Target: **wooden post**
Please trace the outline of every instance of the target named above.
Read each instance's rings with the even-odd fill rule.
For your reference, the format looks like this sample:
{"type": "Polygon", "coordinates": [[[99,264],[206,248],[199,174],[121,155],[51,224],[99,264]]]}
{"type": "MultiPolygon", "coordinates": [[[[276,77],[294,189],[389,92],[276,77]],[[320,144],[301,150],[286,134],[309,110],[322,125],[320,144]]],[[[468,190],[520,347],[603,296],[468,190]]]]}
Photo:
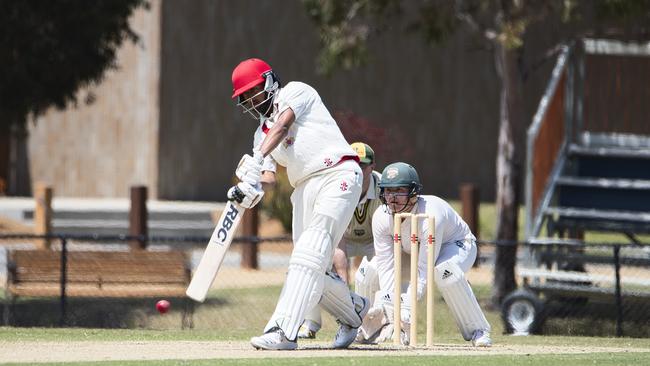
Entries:
{"type": "Polygon", "coordinates": [[[242,235],[245,237],[253,237],[256,239],[251,241],[242,243],[241,252],[241,267],[248,269],[258,269],[258,233],[259,217],[258,206],[246,210],[242,219],[242,235]]]}
{"type": "MultiPolygon", "coordinates": [[[[34,233],[37,235],[47,235],[51,233],[52,229],[52,206],[51,208],[53,192],[52,187],[44,183],[39,183],[36,185],[35,200],[34,223],[34,233]]],[[[51,243],[49,239],[37,239],[34,243],[38,249],[50,249],[50,245],[51,243]]]]}
{"type": "MultiPolygon", "coordinates": [[[[131,203],[129,215],[129,235],[134,236],[148,236],[147,225],[148,218],[146,205],[147,197],[147,186],[132,186],[130,190],[130,197],[131,203]]],[[[133,240],[129,241],[130,250],[142,250],[146,249],[147,244],[146,240],[133,240]]]]}
{"type": "MultiPolygon", "coordinates": [[[[470,183],[465,183],[460,186],[460,195],[462,206],[462,218],[467,224],[474,235],[478,238],[479,234],[479,204],[480,200],[478,187],[474,184],[470,183]]],[[[473,267],[477,267],[479,263],[479,256],[478,245],[477,248],[477,256],[473,267]]]]}

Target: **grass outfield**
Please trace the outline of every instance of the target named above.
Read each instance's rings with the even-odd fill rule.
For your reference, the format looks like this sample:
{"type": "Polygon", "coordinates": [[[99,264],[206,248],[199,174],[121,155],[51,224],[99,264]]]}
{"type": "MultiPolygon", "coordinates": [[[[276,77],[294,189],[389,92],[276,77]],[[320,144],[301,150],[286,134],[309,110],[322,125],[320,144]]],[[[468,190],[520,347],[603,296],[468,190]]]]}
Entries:
{"type": "MultiPolygon", "coordinates": [[[[200,360],[182,357],[182,352],[173,360],[134,360],[79,362],[68,360],[64,363],[41,362],[39,365],[188,365],[338,365],[370,365],[374,366],[393,365],[466,365],[470,364],[507,366],[522,365],[549,365],[553,364],[577,366],[582,365],[650,365],[650,341],[646,339],[584,337],[567,337],[545,336],[515,337],[495,335],[495,348],[478,354],[466,347],[466,355],[447,355],[443,353],[423,356],[417,354],[407,355],[379,351],[370,357],[365,355],[369,352],[364,350],[363,355],[355,354],[350,351],[337,351],[335,356],[322,355],[313,356],[308,351],[276,352],[251,351],[247,355],[231,358],[226,354],[213,356],[200,360]],[[538,351],[534,353],[502,354],[505,349],[523,349],[528,346],[537,347],[538,351]]],[[[58,342],[70,345],[65,347],[70,354],[86,352],[88,347],[82,345],[87,344],[104,349],[112,348],[109,342],[116,342],[137,344],[144,348],[155,347],[157,342],[171,342],[169,347],[180,349],[187,347],[187,341],[194,342],[214,341],[215,345],[221,337],[214,331],[179,331],[74,329],[18,328],[0,328],[0,355],[5,347],[10,348],[12,343],[27,343],[33,352],[38,353],[42,345],[48,342],[58,342]]],[[[440,343],[441,339],[436,339],[436,346],[440,343]]],[[[16,363],[24,366],[30,363],[16,363]]],[[[307,347],[314,343],[308,342],[307,347]]],[[[130,357],[138,358],[137,354],[130,357]]]]}
{"type": "MultiPolygon", "coordinates": [[[[636,366],[647,364],[650,359],[650,353],[639,353],[637,354],[593,354],[571,355],[503,356],[478,357],[474,356],[447,356],[425,357],[412,356],[402,357],[387,357],[383,358],[371,357],[355,358],[351,359],[343,357],[316,359],[311,359],[306,364],[305,359],[295,358],[267,359],[253,359],[219,360],[218,364],[226,366],[233,365],[253,365],[276,366],[309,365],[335,366],[344,365],[364,366],[429,365],[438,365],[443,366],[476,364],[483,366],[505,366],[514,365],[547,366],[557,362],[563,365],[580,366],[584,365],[619,366],[627,365],[636,366]]],[[[214,360],[202,360],[189,362],[184,361],[146,362],[118,362],[96,363],[92,364],[115,365],[214,365],[214,360]]]]}
{"type": "MultiPolygon", "coordinates": [[[[650,358],[650,353],[623,353],[607,354],[599,353],[597,354],[563,355],[538,355],[532,356],[510,355],[482,357],[476,356],[447,356],[425,357],[416,356],[398,357],[359,357],[355,358],[339,357],[311,359],[307,362],[304,358],[245,359],[196,360],[186,361],[177,360],[133,361],[80,362],[52,363],[37,363],[33,365],[109,365],[138,366],[155,365],[170,366],[175,365],[192,366],[213,365],[230,366],[243,365],[288,366],[297,365],[330,366],[350,365],[359,366],[397,366],[402,365],[415,366],[420,365],[437,366],[469,365],[474,364],[484,366],[512,366],[516,365],[533,366],[561,365],[582,366],[592,365],[605,366],[633,366],[646,365],[650,358]]],[[[7,365],[30,365],[27,363],[15,364],[11,362],[7,365]]]]}
{"type": "MultiPolygon", "coordinates": [[[[105,302],[99,299],[90,301],[71,299],[68,305],[70,324],[87,328],[81,332],[71,332],[76,337],[97,334],[126,334],[130,337],[135,334],[151,334],[161,338],[166,334],[192,335],[193,339],[231,341],[246,340],[259,334],[264,327],[275,307],[281,289],[278,285],[265,287],[221,289],[210,291],[207,301],[197,307],[194,316],[194,328],[190,330],[180,330],[182,303],[172,299],[172,309],[168,314],[160,315],[154,309],[155,299],[133,303],[105,302]],[[114,319],[114,323],[123,325],[113,328],[129,328],[133,331],[122,331],[117,329],[97,331],[90,328],[97,325],[83,325],[81,316],[114,319]],[[146,333],[145,329],[163,331],[159,333],[146,333]]],[[[543,329],[545,335],[557,336],[562,335],[593,336],[607,337],[615,335],[615,322],[611,319],[590,316],[581,318],[549,318],[543,329]]],[[[438,292],[436,292],[434,331],[437,342],[464,344],[448,309],[438,292]]],[[[23,318],[38,317],[50,320],[44,324],[56,324],[59,316],[59,307],[56,299],[36,301],[26,299],[21,305],[20,312],[23,318]]],[[[490,293],[490,284],[475,284],[473,288],[489,322],[492,326],[492,333],[495,338],[503,334],[503,324],[498,311],[488,309],[485,305],[490,293]]],[[[318,334],[318,341],[328,341],[332,339],[337,329],[337,323],[327,313],[323,313],[323,327],[318,334]]],[[[638,337],[650,337],[650,327],[640,326],[630,320],[623,323],[624,335],[638,337]]],[[[426,318],[425,305],[422,301],[418,303],[418,332],[420,341],[424,341],[426,318]]],[[[6,328],[0,335],[13,331],[18,339],[32,336],[31,328],[6,328]]],[[[54,329],[44,335],[70,331],[69,329],[54,329]]],[[[98,320],[91,324],[102,324],[98,320]]]]}
{"type": "MultiPolygon", "coordinates": [[[[242,338],[226,337],[218,330],[144,330],[118,329],[53,328],[22,328],[0,327],[0,342],[31,342],[35,341],[52,342],[79,341],[94,341],[98,342],[109,341],[227,341],[242,340],[247,341],[248,337],[242,338]]],[[[647,348],[650,353],[650,339],[644,338],[629,338],[549,336],[538,335],[525,337],[494,334],[493,339],[495,344],[508,345],[535,345],[552,346],[605,347],[636,348],[647,348]]],[[[457,336],[435,336],[435,343],[454,344],[468,344],[457,336]]],[[[333,333],[328,332],[309,343],[320,343],[327,344],[333,338],[333,333]]]]}

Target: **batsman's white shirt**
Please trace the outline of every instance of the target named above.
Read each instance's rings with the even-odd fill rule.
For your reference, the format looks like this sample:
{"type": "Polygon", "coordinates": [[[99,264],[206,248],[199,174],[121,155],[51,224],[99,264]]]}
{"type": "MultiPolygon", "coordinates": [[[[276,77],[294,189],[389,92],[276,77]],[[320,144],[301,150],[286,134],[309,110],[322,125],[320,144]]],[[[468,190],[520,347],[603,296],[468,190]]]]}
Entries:
{"type": "MultiPolygon", "coordinates": [[[[435,219],[436,264],[451,260],[455,261],[465,273],[471,268],[476,256],[476,238],[471,232],[468,226],[458,214],[447,202],[440,198],[432,195],[420,195],[411,213],[432,215],[435,219]]],[[[393,288],[394,278],[393,224],[394,218],[387,210],[384,205],[375,211],[372,222],[374,241],[374,245],[381,290],[391,292],[393,288]]],[[[428,235],[429,230],[427,220],[419,218],[418,226],[420,245],[418,261],[418,298],[422,297],[426,283],[426,273],[427,245],[425,239],[428,235]]],[[[402,248],[403,252],[410,254],[410,219],[406,218],[401,225],[402,248]]],[[[408,261],[403,261],[403,266],[408,266],[408,261]]]]}
{"type": "Polygon", "coordinates": [[[289,82],[286,86],[280,89],[274,97],[273,105],[274,111],[271,118],[262,120],[254,135],[254,148],[258,149],[264,139],[269,128],[271,128],[276,118],[284,112],[287,108],[291,108],[295,116],[295,121],[289,129],[287,136],[265,159],[262,170],[275,171],[275,163],[286,167],[289,181],[294,188],[307,177],[322,170],[333,167],[345,157],[356,157],[357,155],[345,139],[335,121],[323,103],[318,93],[310,86],[301,82],[289,82]]]}

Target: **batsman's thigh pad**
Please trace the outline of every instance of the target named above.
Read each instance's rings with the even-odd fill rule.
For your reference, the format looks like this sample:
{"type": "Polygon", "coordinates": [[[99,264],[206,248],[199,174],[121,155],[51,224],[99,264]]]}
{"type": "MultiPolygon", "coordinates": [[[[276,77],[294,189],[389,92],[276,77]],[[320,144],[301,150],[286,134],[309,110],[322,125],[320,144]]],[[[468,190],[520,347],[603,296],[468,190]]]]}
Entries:
{"type": "Polygon", "coordinates": [[[463,271],[457,264],[452,261],[448,261],[437,264],[435,268],[435,278],[438,288],[449,308],[465,340],[471,340],[475,330],[481,329],[489,331],[490,326],[485,317],[469,284],[466,279],[463,271]]]}
{"type": "Polygon", "coordinates": [[[354,295],[360,300],[359,296],[351,293],[346,283],[337,275],[329,271],[325,276],[323,294],[319,305],[325,310],[341,322],[352,327],[359,327],[363,321],[355,309],[355,302],[352,300],[354,295]]]}
{"type": "Polygon", "coordinates": [[[304,319],[306,311],[317,305],[323,291],[325,269],[330,267],[333,247],[331,237],[327,231],[310,226],[303,232],[295,246],[290,259],[286,280],[273,316],[267,324],[265,332],[278,325],[283,330],[288,339],[292,340],[296,339],[298,330],[304,319]]]}
{"type": "Polygon", "coordinates": [[[355,292],[360,295],[367,298],[371,303],[371,307],[374,302],[375,294],[379,289],[379,280],[376,263],[376,259],[369,260],[364,256],[355,274],[355,292]]]}

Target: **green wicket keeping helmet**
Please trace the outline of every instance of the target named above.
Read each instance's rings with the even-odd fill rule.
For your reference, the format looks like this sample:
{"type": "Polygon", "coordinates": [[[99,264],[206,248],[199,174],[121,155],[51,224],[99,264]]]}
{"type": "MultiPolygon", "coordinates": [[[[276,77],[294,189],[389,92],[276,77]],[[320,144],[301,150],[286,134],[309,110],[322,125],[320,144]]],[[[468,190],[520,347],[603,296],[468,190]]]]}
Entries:
{"type": "Polygon", "coordinates": [[[418,174],[414,167],[408,164],[401,162],[397,162],[388,165],[383,171],[379,185],[380,189],[380,199],[385,205],[384,188],[391,188],[408,187],[409,191],[408,195],[411,197],[418,195],[422,188],[418,174]]]}

